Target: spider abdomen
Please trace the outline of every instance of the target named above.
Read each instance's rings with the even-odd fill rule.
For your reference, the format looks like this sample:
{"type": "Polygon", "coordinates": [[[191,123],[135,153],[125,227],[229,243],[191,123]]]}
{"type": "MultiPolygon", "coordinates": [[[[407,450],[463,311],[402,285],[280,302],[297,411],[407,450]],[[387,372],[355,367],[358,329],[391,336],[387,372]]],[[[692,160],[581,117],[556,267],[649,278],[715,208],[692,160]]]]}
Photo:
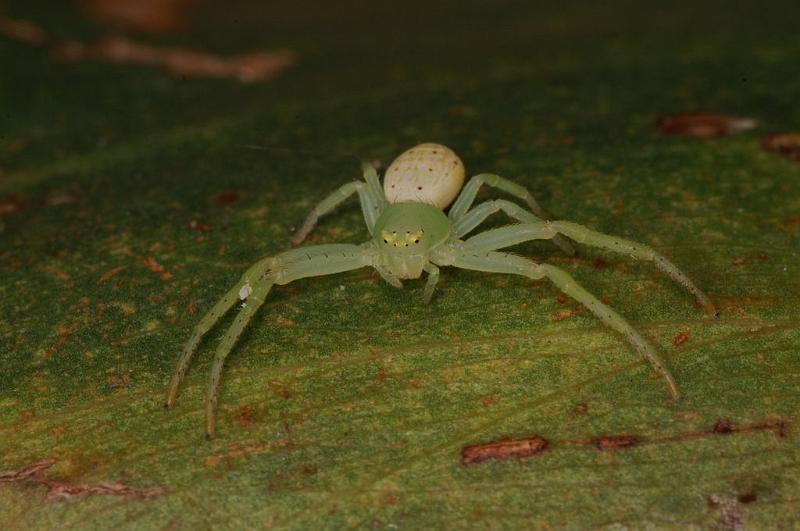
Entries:
{"type": "Polygon", "coordinates": [[[429,204],[441,209],[447,207],[455,198],[463,186],[465,175],[464,165],[459,157],[449,148],[443,145],[434,143],[423,143],[409,149],[397,157],[386,170],[384,181],[385,198],[391,203],[410,202],[419,202],[429,204]]]}

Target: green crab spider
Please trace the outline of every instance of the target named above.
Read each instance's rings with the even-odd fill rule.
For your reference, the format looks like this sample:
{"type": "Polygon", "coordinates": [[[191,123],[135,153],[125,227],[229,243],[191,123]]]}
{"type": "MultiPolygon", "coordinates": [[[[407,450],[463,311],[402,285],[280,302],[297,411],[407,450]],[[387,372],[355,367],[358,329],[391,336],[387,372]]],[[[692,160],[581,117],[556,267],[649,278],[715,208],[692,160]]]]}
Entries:
{"type": "Polygon", "coordinates": [[[464,186],[465,170],[460,158],[450,149],[440,144],[426,143],[414,147],[401,154],[386,170],[382,188],[375,168],[366,162],[363,166],[364,179],[345,184],[321,201],[311,212],[291,241],[296,246],[303,242],[319,219],[351,196],[357,194],[371,239],[364,244],[326,244],[295,248],[257,262],[246,271],[239,280],[201,319],[184,347],[168,389],[165,407],[173,406],[181,382],[203,336],[237,303],[246,301],[217,347],[209,381],[206,402],[206,433],[209,440],[215,437],[216,415],[220,378],[225,360],[274,285],[283,285],[302,278],[338,273],[371,266],[390,285],[401,289],[403,280],[420,278],[425,271],[427,279],[423,292],[423,303],[429,303],[438,280],[440,266],[452,266],[479,271],[520,275],[536,280],[547,278],[560,290],[585,306],[606,325],[624,335],[633,347],[665,381],[673,399],[681,398],[678,385],[653,346],[621,316],[579,285],[568,273],[554,266],[499,250],[530,240],[550,240],[569,255],[575,251],[564,236],[576,242],[626,254],[634,258],[652,261],[659,270],[690,292],[710,315],[718,315],[715,306],[675,265],[645,245],[597,232],[572,222],[551,220],[525,188],[494,174],[477,174],[464,186]],[[503,199],[489,200],[471,208],[482,185],[493,187],[527,203],[528,209],[503,199]],[[501,210],[519,223],[489,230],[472,236],[466,236],[491,215],[501,210]],[[448,213],[442,210],[452,203],[448,213]]]}

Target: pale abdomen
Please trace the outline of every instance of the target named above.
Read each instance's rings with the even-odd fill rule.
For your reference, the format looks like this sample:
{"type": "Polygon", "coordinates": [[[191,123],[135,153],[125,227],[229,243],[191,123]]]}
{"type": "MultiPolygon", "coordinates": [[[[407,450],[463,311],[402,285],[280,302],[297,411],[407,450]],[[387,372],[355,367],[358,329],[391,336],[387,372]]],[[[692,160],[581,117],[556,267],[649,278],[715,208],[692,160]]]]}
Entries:
{"type": "Polygon", "coordinates": [[[429,204],[441,209],[447,207],[454,199],[462,188],[465,175],[464,165],[458,156],[449,148],[440,144],[424,143],[413,147],[403,153],[392,162],[386,171],[384,179],[384,189],[387,200],[391,203],[408,202],[412,201],[429,204]]]}

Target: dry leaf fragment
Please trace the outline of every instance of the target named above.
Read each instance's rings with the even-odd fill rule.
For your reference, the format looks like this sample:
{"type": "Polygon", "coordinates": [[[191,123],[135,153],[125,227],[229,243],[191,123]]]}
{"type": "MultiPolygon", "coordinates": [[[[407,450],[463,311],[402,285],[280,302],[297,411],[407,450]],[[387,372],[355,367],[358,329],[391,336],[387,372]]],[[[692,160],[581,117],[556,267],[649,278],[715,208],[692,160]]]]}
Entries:
{"type": "Polygon", "coordinates": [[[80,5],[88,15],[96,20],[120,25],[127,28],[140,31],[155,33],[173,32],[187,29],[188,25],[185,15],[189,7],[197,1],[194,0],[83,0],[80,5]]]}
{"type": "Polygon", "coordinates": [[[800,161],[800,133],[793,132],[787,133],[780,133],[769,135],[762,140],[762,148],[768,151],[778,153],[792,160],[800,161]]]}
{"type": "Polygon", "coordinates": [[[9,18],[0,16],[0,34],[8,38],[16,41],[34,45],[43,45],[47,43],[47,35],[43,28],[33,22],[26,20],[9,18]]]}
{"type": "Polygon", "coordinates": [[[189,77],[202,77],[233,78],[243,82],[251,82],[269,79],[295,63],[295,54],[289,51],[259,51],[227,57],[220,56],[201,51],[191,49],[158,47],[134,41],[120,35],[112,35],[93,44],[89,44],[73,41],[62,44],[56,50],[56,55],[63,60],[72,61],[102,59],[120,63],[135,63],[163,68],[175,75],[189,77]]]}
{"type": "Polygon", "coordinates": [[[720,113],[702,112],[686,112],[663,116],[657,122],[658,129],[665,134],[673,134],[693,136],[699,138],[714,138],[738,133],[752,129],[758,126],[758,122],[754,118],[732,116],[720,113]]]}

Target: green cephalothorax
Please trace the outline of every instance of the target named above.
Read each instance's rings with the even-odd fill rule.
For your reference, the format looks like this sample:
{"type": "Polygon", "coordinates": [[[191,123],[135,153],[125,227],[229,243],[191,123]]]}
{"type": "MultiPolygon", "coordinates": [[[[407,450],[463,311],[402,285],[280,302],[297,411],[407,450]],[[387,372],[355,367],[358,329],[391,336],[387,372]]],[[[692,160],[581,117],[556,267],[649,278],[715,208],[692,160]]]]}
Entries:
{"type": "Polygon", "coordinates": [[[373,237],[376,246],[379,250],[381,262],[391,274],[400,279],[412,279],[420,277],[427,262],[431,251],[445,243],[449,237],[451,225],[445,214],[439,209],[429,204],[412,202],[389,203],[376,221],[373,237]]]}
{"type": "Polygon", "coordinates": [[[363,164],[364,179],[344,184],[317,205],[291,240],[298,246],[313,229],[319,218],[354,194],[358,195],[367,228],[372,238],[364,244],[325,244],[298,248],[261,260],[249,268],[240,279],[201,319],[184,347],[168,390],[165,406],[170,408],[174,403],[180,383],[203,336],[232,308],[241,301],[242,308],[218,345],[213,363],[206,402],[206,432],[208,439],[215,436],[217,398],[223,363],[252,317],[261,306],[274,284],[286,284],[305,277],[326,275],[372,266],[388,284],[401,289],[403,279],[416,279],[427,273],[422,301],[430,303],[439,275],[439,266],[452,266],[479,271],[520,275],[533,279],[548,279],[560,290],[584,305],[601,321],[626,337],[631,344],[665,380],[674,399],[680,396],[677,384],[652,345],[621,316],[579,285],[568,273],[554,266],[500,250],[530,240],[550,240],[568,254],[574,254],[573,246],[564,238],[652,262],[665,274],[689,291],[710,314],[717,315],[714,305],[676,266],[647,246],[594,231],[572,222],[551,220],[526,188],[494,174],[477,174],[464,185],[464,165],[452,150],[439,144],[428,143],[415,146],[402,154],[387,168],[383,188],[372,164],[363,164]],[[527,208],[503,199],[489,200],[473,206],[478,191],[483,184],[494,187],[526,203],[527,208]],[[501,211],[519,223],[466,236],[491,215],[501,211]],[[452,202],[447,214],[442,211],[452,202]]]}

